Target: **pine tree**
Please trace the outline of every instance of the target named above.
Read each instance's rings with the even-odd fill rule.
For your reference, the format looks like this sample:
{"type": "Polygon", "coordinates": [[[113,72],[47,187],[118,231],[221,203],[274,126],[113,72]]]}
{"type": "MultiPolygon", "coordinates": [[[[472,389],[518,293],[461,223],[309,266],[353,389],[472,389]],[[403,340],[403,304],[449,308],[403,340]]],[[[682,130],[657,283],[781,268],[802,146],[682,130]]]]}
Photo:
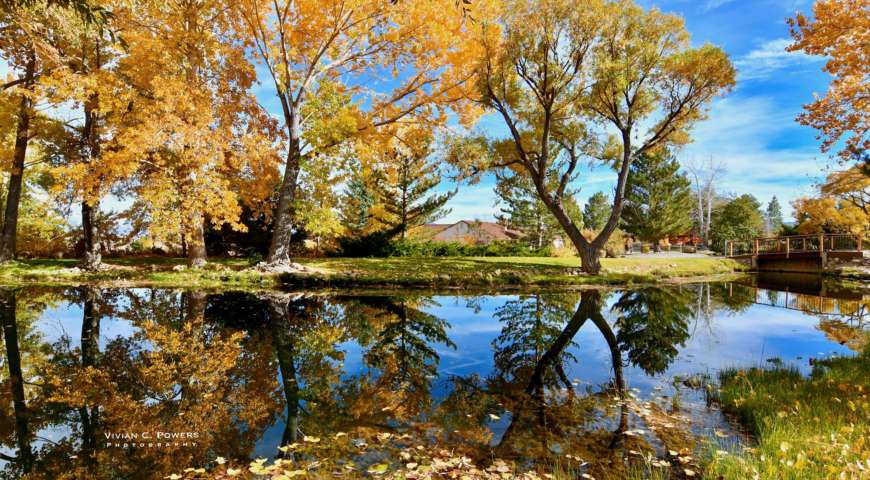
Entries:
{"type": "Polygon", "coordinates": [[[357,172],[349,180],[344,191],[342,205],[339,214],[341,222],[351,235],[356,236],[363,234],[372,222],[372,208],[375,202],[374,194],[368,186],[363,175],[357,172]]]}
{"type": "Polygon", "coordinates": [[[782,212],[781,207],[776,196],[774,195],[768,204],[765,214],[765,219],[769,234],[776,235],[781,230],[783,223],[782,212]]]}
{"type": "Polygon", "coordinates": [[[595,192],[588,200],[584,208],[582,217],[584,226],[589,229],[596,231],[601,230],[605,225],[610,215],[612,209],[608,197],[602,192],[595,192]]]}
{"type": "Polygon", "coordinates": [[[377,206],[372,211],[374,219],[394,234],[398,234],[404,239],[409,229],[441,218],[451,212],[443,206],[456,194],[455,190],[440,195],[436,194],[426,195],[441,182],[437,164],[429,157],[427,149],[412,153],[403,152],[394,148],[385,166],[379,171],[373,185],[377,206]]]}
{"type": "Polygon", "coordinates": [[[679,174],[680,164],[666,152],[640,156],[632,166],[626,194],[626,203],[622,214],[623,228],[642,240],[652,242],[656,248],[660,240],[670,235],[682,234],[692,226],[691,212],[693,203],[690,180],[683,174],[679,174]]]}
{"type": "MultiPolygon", "coordinates": [[[[549,244],[562,233],[562,228],[544,203],[540,200],[534,187],[528,177],[497,173],[495,191],[502,206],[500,210],[501,214],[496,215],[497,221],[508,228],[522,232],[531,247],[539,249],[549,244]]],[[[578,223],[582,222],[579,206],[570,194],[563,201],[565,210],[578,223]]]]}

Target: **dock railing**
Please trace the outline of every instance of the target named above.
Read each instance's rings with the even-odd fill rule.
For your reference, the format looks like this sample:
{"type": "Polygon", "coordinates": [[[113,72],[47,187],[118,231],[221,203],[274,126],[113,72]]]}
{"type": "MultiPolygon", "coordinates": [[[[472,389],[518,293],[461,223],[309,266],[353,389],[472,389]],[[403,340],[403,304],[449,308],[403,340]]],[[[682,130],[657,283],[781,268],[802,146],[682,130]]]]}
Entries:
{"type": "Polygon", "coordinates": [[[731,257],[745,255],[761,255],[784,254],[787,258],[793,253],[822,252],[835,251],[861,251],[865,246],[860,236],[848,234],[817,234],[815,235],[802,235],[775,237],[764,237],[751,240],[727,240],[725,244],[725,255],[731,257]]]}

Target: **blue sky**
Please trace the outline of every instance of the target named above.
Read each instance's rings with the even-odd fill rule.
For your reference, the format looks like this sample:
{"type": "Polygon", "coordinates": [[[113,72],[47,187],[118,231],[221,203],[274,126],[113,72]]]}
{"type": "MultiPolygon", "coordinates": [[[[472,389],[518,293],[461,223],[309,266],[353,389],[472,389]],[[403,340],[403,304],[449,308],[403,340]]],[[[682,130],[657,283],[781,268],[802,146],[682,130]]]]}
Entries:
{"type": "MultiPolygon", "coordinates": [[[[751,193],[765,205],[776,194],[787,216],[792,215],[791,200],[812,193],[814,185],[824,176],[829,164],[827,156],[819,151],[815,130],[796,124],[795,119],[804,104],[812,101],[814,92],[821,94],[826,90],[829,78],[822,70],[823,59],[783,51],[790,41],[787,19],[798,11],[811,13],[811,0],[636,0],[643,6],[678,14],[684,17],[694,45],[708,42],[723,48],[739,70],[737,86],[732,93],[713,102],[708,120],[697,125],[693,132],[694,142],[677,154],[682,163],[711,158],[726,167],[726,173],[719,185],[719,191],[736,194],[751,193]]],[[[497,211],[491,178],[473,186],[464,185],[448,205],[452,212],[443,222],[470,219],[490,220],[497,211]]],[[[601,170],[584,173],[576,185],[582,202],[596,191],[612,192],[616,174],[601,170]]],[[[498,129],[496,119],[484,119],[483,128],[498,129]]]]}

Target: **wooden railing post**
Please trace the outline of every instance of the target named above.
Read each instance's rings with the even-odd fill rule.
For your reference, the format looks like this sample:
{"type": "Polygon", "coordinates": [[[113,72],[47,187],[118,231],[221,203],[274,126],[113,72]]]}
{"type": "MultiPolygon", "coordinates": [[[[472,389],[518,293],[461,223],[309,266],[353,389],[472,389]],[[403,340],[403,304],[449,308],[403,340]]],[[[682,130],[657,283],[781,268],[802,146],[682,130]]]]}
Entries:
{"type": "Polygon", "coordinates": [[[727,241],[728,250],[729,252],[729,256],[733,257],[734,256],[733,251],[733,241],[727,241]]]}
{"type": "Polygon", "coordinates": [[[759,239],[756,238],[754,241],[754,254],[757,255],[759,254],[759,239]]]}
{"type": "Polygon", "coordinates": [[[820,252],[824,252],[825,251],[824,242],[824,234],[822,233],[823,234],[819,234],[819,250],[820,252]]]}
{"type": "Polygon", "coordinates": [[[786,259],[788,259],[790,254],[790,240],[787,236],[785,239],[785,251],[786,259]]]}

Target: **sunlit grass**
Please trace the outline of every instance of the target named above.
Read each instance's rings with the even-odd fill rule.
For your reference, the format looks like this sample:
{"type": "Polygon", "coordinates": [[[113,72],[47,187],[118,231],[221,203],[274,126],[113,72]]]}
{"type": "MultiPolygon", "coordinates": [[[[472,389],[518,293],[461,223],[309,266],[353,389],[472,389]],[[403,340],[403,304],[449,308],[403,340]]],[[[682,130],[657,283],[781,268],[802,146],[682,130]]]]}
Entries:
{"type": "Polygon", "coordinates": [[[817,362],[809,378],[805,378],[793,368],[779,367],[768,369],[730,370],[722,372],[719,397],[723,410],[735,416],[753,435],[758,442],[739,451],[712,448],[706,478],[814,479],[833,478],[870,478],[870,404],[867,399],[870,385],[870,351],[861,356],[850,358],[837,358],[817,362]]]}
{"type": "Polygon", "coordinates": [[[210,288],[224,286],[274,287],[282,284],[292,286],[371,286],[380,285],[438,287],[562,286],[590,284],[619,285],[654,282],[662,279],[718,275],[739,271],[741,266],[729,260],[718,258],[634,258],[602,259],[602,273],[593,276],[581,273],[579,259],[570,257],[469,257],[335,258],[297,259],[310,271],[282,276],[250,270],[253,262],[247,259],[211,259],[205,268],[198,270],[185,269],[185,259],[164,257],[105,258],[106,268],[98,272],[79,272],[76,259],[42,259],[11,262],[0,266],[0,284],[66,284],[80,282],[127,282],[127,284],[210,288]]]}

